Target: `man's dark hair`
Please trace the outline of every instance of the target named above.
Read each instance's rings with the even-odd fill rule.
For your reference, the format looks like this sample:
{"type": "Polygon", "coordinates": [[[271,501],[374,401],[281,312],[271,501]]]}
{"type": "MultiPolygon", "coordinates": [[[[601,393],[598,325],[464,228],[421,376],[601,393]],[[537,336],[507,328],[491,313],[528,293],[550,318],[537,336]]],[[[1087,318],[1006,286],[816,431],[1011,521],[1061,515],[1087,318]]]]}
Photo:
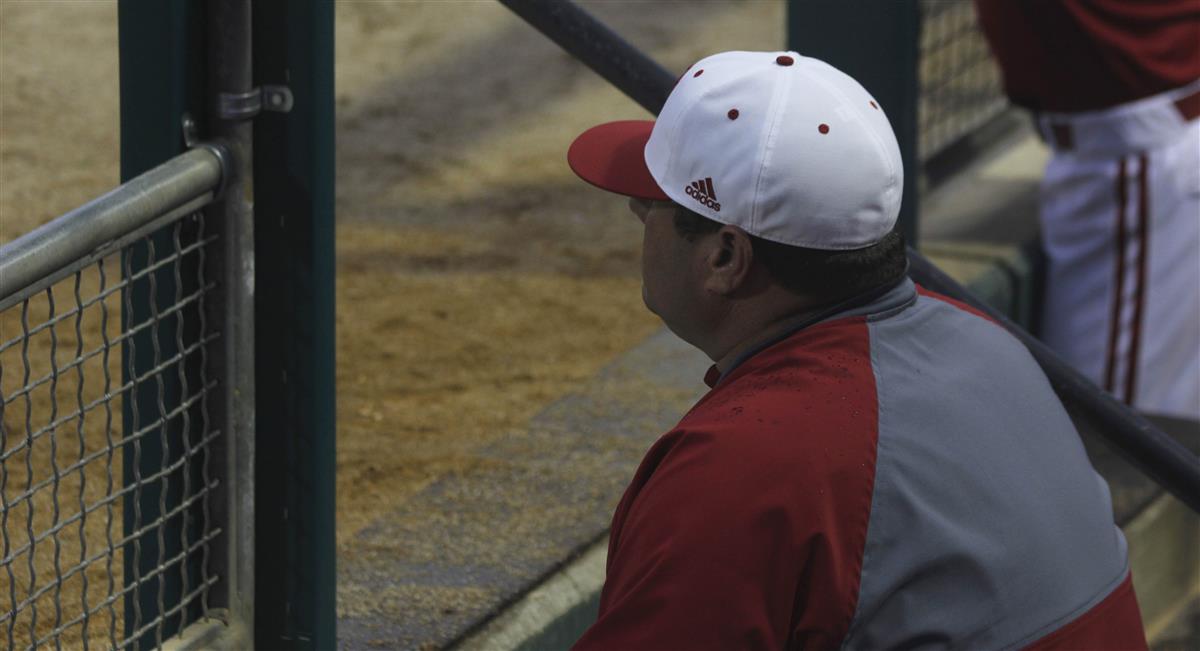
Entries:
{"type": "MultiPolygon", "coordinates": [[[[828,304],[847,299],[880,286],[898,281],[907,270],[907,254],[903,237],[893,230],[877,244],[856,250],[834,251],[805,248],[778,243],[749,235],[755,259],[761,263],[775,280],[793,293],[813,298],[820,304],[828,304]]],[[[677,204],[673,222],[676,231],[687,240],[692,241],[701,236],[714,233],[723,225],[677,204]]]]}

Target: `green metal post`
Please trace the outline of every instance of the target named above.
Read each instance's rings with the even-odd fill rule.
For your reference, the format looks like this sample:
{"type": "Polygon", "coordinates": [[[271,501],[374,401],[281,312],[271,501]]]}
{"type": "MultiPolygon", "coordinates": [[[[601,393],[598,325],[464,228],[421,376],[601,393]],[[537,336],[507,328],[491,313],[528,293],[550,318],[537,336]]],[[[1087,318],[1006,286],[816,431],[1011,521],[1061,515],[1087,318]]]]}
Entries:
{"type": "MultiPolygon", "coordinates": [[[[119,32],[120,135],[121,181],[126,181],[185,151],[181,125],[182,114],[203,109],[203,36],[198,3],[183,0],[121,1],[118,8],[119,32]]],[[[161,627],[154,626],[140,635],[135,634],[180,601],[182,571],[192,572],[191,585],[195,585],[197,568],[173,566],[155,575],[155,568],[182,553],[179,531],[184,526],[194,527],[201,520],[185,510],[162,523],[163,537],[153,528],[127,542],[124,553],[124,584],[131,590],[125,594],[125,636],[137,639],[132,648],[151,648],[197,614],[199,604],[166,617],[161,627]]],[[[125,397],[123,415],[126,436],[159,420],[163,404],[169,410],[180,401],[181,388],[176,371],[150,375],[158,359],[169,359],[178,352],[175,335],[178,315],[162,317],[158,326],[142,330],[122,346],[123,379],[143,378],[125,397]]],[[[175,418],[122,447],[124,486],[131,486],[183,457],[182,418],[175,418]]],[[[134,489],[124,497],[124,529],[126,536],[155,522],[182,500],[182,469],[134,489]]],[[[174,265],[167,265],[131,284],[122,314],[123,329],[153,319],[157,312],[173,304],[176,291],[174,265]]],[[[170,232],[151,237],[152,246],[135,245],[122,256],[123,273],[134,273],[150,265],[152,252],[157,260],[171,254],[175,248],[170,232]]],[[[182,292],[195,291],[195,260],[188,259],[181,270],[182,292]]],[[[185,372],[195,376],[197,369],[191,363],[185,372]]],[[[192,530],[190,540],[195,540],[199,532],[192,530]]]]}
{"type": "Polygon", "coordinates": [[[295,102],[289,113],[262,113],[256,120],[253,140],[255,191],[257,451],[256,456],[256,584],[258,588],[255,623],[256,647],[274,649],[331,649],[336,647],[334,512],[335,460],[334,262],[333,5],[331,0],[289,0],[253,4],[254,83],[288,85],[295,102]]]}
{"type": "Polygon", "coordinates": [[[917,136],[918,65],[920,20],[917,0],[789,0],[787,20],[787,41],[790,48],[804,55],[824,60],[857,79],[884,107],[898,138],[905,171],[904,196],[897,228],[913,247],[917,244],[919,158],[916,150],[917,136]]]}

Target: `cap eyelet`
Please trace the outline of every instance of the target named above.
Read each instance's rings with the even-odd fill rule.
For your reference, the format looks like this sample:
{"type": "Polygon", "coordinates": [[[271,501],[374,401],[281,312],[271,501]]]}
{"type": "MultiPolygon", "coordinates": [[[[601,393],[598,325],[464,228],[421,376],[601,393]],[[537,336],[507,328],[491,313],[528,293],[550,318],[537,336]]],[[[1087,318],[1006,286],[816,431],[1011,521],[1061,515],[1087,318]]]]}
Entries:
{"type": "Polygon", "coordinates": [[[875,110],[879,110],[879,109],[878,105],[873,101],[868,102],[870,103],[871,107],[875,109],[875,110]]]}
{"type": "Polygon", "coordinates": [[[739,117],[739,113],[738,109],[734,108],[728,111],[727,116],[730,120],[735,120],[739,117]]]}
{"type": "Polygon", "coordinates": [[[693,74],[693,78],[698,77],[705,71],[701,69],[699,70],[698,70],[693,74]]]}
{"type": "Polygon", "coordinates": [[[828,125],[823,123],[818,126],[818,131],[822,134],[826,134],[828,133],[830,129],[828,125]]]}

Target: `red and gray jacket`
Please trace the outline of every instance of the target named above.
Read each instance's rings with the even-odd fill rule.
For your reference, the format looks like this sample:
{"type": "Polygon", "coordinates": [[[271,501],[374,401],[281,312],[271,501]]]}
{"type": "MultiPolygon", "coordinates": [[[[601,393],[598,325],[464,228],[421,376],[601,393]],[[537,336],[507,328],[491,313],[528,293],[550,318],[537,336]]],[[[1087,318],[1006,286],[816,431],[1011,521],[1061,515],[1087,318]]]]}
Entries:
{"type": "Polygon", "coordinates": [[[1146,648],[1141,619],[1132,588],[1124,536],[1114,524],[1107,484],[1092,469],[1078,435],[1040,369],[1021,344],[992,322],[906,281],[871,304],[791,334],[731,369],[647,454],[614,514],[599,618],[575,646],[576,651],[704,649],[1059,648],[1118,649],[1146,648]]]}

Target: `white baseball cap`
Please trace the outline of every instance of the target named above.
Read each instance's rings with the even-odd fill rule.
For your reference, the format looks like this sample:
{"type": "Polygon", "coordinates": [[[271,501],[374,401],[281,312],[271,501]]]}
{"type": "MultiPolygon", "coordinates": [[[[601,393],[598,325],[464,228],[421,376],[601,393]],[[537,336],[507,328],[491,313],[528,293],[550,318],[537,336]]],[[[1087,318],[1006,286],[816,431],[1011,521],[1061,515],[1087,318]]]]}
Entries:
{"type": "Polygon", "coordinates": [[[763,239],[801,247],[828,250],[853,250],[877,243],[893,228],[901,205],[903,169],[897,140],[881,107],[858,82],[827,63],[792,52],[733,52],[715,54],[696,63],[678,80],[656,121],[619,121],[593,127],[575,139],[568,151],[569,166],[583,179],[603,189],[643,199],[673,201],[715,221],[736,226],[763,239]]]}

